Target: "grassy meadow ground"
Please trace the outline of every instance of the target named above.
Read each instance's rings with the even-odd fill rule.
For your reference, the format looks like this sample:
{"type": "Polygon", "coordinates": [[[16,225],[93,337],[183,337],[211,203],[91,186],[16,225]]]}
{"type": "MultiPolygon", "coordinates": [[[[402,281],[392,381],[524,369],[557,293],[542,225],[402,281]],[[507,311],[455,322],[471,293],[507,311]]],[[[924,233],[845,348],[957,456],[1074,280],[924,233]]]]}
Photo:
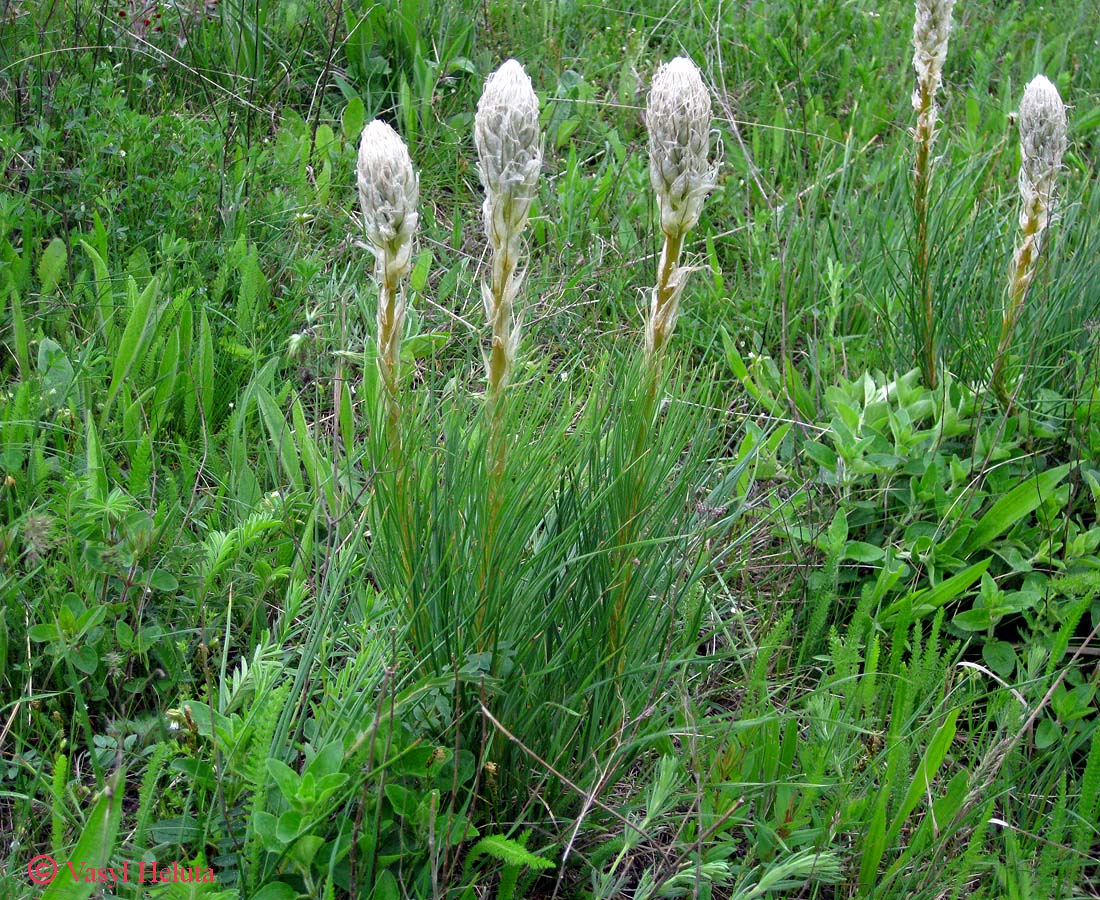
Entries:
{"type": "Polygon", "coordinates": [[[618,4],[313,0],[172,2],[4,0],[0,23],[0,897],[252,900],[430,897],[1100,898],[1100,199],[1100,9],[1095,1],[958,0],[944,75],[928,222],[939,375],[934,388],[920,372],[920,282],[914,275],[912,2],[756,0],[618,4]],[[501,419],[507,463],[488,464],[498,419],[485,414],[483,351],[488,345],[479,284],[487,264],[472,117],[487,75],[510,56],[524,63],[541,101],[545,164],[526,239],[523,346],[501,419]],[[643,319],[661,247],[642,116],[654,68],[680,54],[697,62],[713,97],[721,172],[685,251],[693,267],[655,408],[644,402],[643,319]],[[420,175],[420,233],[409,285],[397,440],[386,439],[373,347],[376,292],[353,179],[359,132],[376,116],[395,126],[420,175]],[[1005,410],[988,389],[1018,221],[1019,96],[1036,73],[1051,78],[1069,107],[1069,136],[1054,223],[1005,364],[1016,400],[1005,410]],[[140,882],[151,863],[211,872],[211,882],[140,882]]]}

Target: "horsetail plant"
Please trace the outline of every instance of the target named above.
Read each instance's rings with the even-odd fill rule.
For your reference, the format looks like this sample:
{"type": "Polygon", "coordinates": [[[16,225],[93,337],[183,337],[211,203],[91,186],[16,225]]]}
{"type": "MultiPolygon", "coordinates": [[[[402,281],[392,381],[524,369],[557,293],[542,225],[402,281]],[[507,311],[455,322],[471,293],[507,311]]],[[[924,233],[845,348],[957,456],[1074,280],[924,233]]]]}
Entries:
{"type": "Polygon", "coordinates": [[[396,447],[398,420],[397,396],[401,342],[406,310],[403,280],[410,270],[417,223],[418,181],[407,147],[397,133],[386,123],[376,119],[365,126],[361,136],[357,165],[357,183],[367,242],[375,260],[374,274],[379,293],[376,321],[377,363],[384,391],[391,446],[396,447]]]}
{"type": "Polygon", "coordinates": [[[528,76],[518,61],[510,58],[488,79],[475,114],[475,139],[479,160],[479,172],[486,193],[482,208],[485,231],[490,245],[492,257],[490,280],[482,282],[483,305],[492,330],[492,346],[486,363],[489,399],[496,403],[506,385],[513,365],[520,335],[522,315],[515,310],[515,303],[522,281],[522,273],[519,269],[522,236],[536,191],[542,160],[541,134],[539,128],[539,102],[528,76]]]}
{"type": "Polygon", "coordinates": [[[914,169],[914,211],[917,230],[914,263],[914,274],[922,312],[923,350],[922,365],[927,384],[934,389],[936,382],[935,325],[930,267],[930,251],[928,230],[930,190],[933,159],[932,152],[938,114],[935,97],[941,84],[952,21],[951,17],[955,0],[916,0],[913,39],[914,52],[913,61],[917,82],[911,101],[918,117],[914,134],[916,153],[914,169]]]}
{"type": "Polygon", "coordinates": [[[1013,257],[1007,293],[1003,308],[1002,326],[990,384],[996,396],[1006,409],[1011,405],[1004,374],[1004,363],[1010,347],[1014,330],[1036,270],[1036,265],[1055,206],[1055,184],[1067,143],[1067,121],[1065,108],[1056,86],[1043,75],[1038,75],[1026,86],[1019,110],[1019,125],[1021,141],[1021,165],[1019,173],[1021,208],[1019,216],[1020,240],[1013,257]]]}
{"type": "Polygon", "coordinates": [[[659,262],[657,284],[653,290],[646,326],[646,357],[651,363],[661,353],[671,336],[678,316],[680,300],[690,269],[678,267],[685,236],[698,222],[706,196],[714,187],[717,168],[710,160],[711,99],[696,65],[687,57],[677,57],[659,68],[654,77],[648,100],[646,119],[648,134],[650,181],[659,201],[661,225],[664,238],[659,262]]]}

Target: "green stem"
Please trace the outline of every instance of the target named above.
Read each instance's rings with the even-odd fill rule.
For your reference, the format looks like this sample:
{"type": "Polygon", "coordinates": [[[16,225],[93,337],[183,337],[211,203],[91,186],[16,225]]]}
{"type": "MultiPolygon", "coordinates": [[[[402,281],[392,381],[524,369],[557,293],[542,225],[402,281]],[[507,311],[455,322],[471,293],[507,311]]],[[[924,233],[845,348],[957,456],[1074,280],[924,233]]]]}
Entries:
{"type": "Polygon", "coordinates": [[[1008,295],[1003,312],[1001,331],[991,377],[991,387],[1006,413],[1011,411],[1011,399],[1005,380],[1004,363],[1010,348],[1015,327],[1022,309],[1033,277],[1038,238],[1041,232],[1039,216],[1031,212],[1023,230],[1023,242],[1015,257],[1010,278],[1008,295]]]}
{"type": "Polygon", "coordinates": [[[504,425],[505,413],[505,390],[512,363],[510,356],[513,323],[512,319],[511,284],[518,263],[510,241],[505,241],[494,253],[492,276],[490,287],[494,302],[492,321],[492,343],[490,351],[487,394],[489,422],[487,503],[484,544],[479,577],[479,596],[475,622],[477,648],[479,652],[486,652],[492,643],[485,631],[490,598],[498,591],[498,567],[494,565],[497,537],[503,510],[503,489],[507,457],[507,438],[504,425]]]}
{"type": "Polygon", "coordinates": [[[645,493],[645,458],[647,446],[652,436],[664,361],[664,351],[672,334],[665,326],[668,305],[675,301],[674,277],[676,273],[685,235],[681,232],[666,233],[658,273],[656,307],[650,310],[652,318],[647,324],[647,340],[643,391],[636,407],[637,424],[628,464],[629,498],[626,518],[620,524],[617,539],[617,558],[614,570],[617,574],[609,622],[609,656],[615,663],[617,673],[622,674],[626,662],[623,650],[627,625],[627,606],[634,578],[633,547],[640,535],[640,499],[645,493]]]}
{"type": "Polygon", "coordinates": [[[914,211],[917,229],[914,267],[922,313],[923,347],[922,365],[926,382],[930,388],[935,389],[937,379],[935,349],[935,325],[932,288],[930,273],[930,254],[928,228],[931,167],[931,152],[934,135],[934,91],[931,84],[921,80],[918,87],[920,106],[918,111],[917,138],[917,147],[914,171],[914,211]]]}

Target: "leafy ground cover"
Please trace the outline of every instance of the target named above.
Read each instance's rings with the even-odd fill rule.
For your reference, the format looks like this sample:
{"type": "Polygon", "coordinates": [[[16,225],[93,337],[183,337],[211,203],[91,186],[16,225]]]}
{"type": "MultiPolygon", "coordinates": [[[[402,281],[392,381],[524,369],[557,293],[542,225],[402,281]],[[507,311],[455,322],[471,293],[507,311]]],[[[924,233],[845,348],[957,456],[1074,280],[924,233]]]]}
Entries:
{"type": "Polygon", "coordinates": [[[1100,79],[1093,4],[958,3],[945,72],[928,225],[939,379],[922,376],[921,285],[914,276],[912,4],[837,0],[655,5],[382,2],[161,4],[7,3],[0,12],[0,259],[0,873],[10,897],[38,896],[29,864],[46,853],[61,866],[45,895],[283,900],[302,897],[1100,897],[1100,643],[1100,402],[1096,332],[1100,308],[1100,79]],[[501,425],[485,408],[481,282],[487,260],[471,127],[486,75],[510,55],[523,61],[541,99],[545,165],[526,240],[525,337],[501,425]],[[647,403],[642,318],[661,248],[641,114],[655,66],[682,53],[699,63],[712,94],[723,165],[686,250],[693,273],[656,404],[647,403]],[[364,124],[379,116],[401,132],[420,175],[421,232],[409,288],[397,456],[385,426],[372,348],[376,294],[354,194],[355,150],[364,124]],[[1018,213],[1016,112],[1025,83],[1044,72],[1071,108],[1057,215],[1005,366],[1016,393],[1007,409],[989,390],[1018,213]],[[212,882],[138,882],[152,862],[213,872],[212,882]],[[489,462],[495,427],[509,437],[501,470],[489,462]]]}

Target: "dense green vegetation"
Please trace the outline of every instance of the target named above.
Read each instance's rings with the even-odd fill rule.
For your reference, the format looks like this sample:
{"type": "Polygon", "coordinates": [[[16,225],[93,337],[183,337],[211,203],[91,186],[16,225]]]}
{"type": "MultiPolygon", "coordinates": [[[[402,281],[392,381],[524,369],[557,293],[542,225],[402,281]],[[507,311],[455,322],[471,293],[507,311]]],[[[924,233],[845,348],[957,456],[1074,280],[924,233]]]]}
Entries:
{"type": "Polygon", "coordinates": [[[0,6],[0,835],[0,878],[9,897],[38,896],[27,866],[40,853],[61,864],[49,898],[637,897],[1100,897],[1100,343],[1100,69],[1094,3],[958,2],[944,79],[928,215],[938,383],[922,377],[921,286],[914,274],[912,3],[853,0],[600,4],[340,0],[185,4],[32,0],[0,6]],[[525,336],[500,423],[485,412],[481,282],[486,262],[472,121],[486,76],[510,55],[522,60],[541,99],[545,168],[526,238],[525,336]],[[661,248],[641,114],[655,66],[682,53],[700,64],[715,103],[721,174],[685,250],[693,273],[655,404],[647,402],[642,323],[661,248]],[[398,129],[420,174],[420,236],[409,291],[398,442],[385,434],[373,345],[376,290],[360,224],[353,171],[361,128],[377,116],[398,129]],[[1004,367],[1016,398],[1007,408],[988,391],[1018,219],[1016,110],[1025,83],[1044,72],[1071,108],[1057,215],[1004,367]],[[213,869],[213,884],[136,884],[133,867],[150,862],[213,869]],[[130,881],[111,885],[74,880],[65,864],[130,867],[130,881]],[[488,462],[495,427],[508,437],[507,462],[498,473],[488,462]]]}

